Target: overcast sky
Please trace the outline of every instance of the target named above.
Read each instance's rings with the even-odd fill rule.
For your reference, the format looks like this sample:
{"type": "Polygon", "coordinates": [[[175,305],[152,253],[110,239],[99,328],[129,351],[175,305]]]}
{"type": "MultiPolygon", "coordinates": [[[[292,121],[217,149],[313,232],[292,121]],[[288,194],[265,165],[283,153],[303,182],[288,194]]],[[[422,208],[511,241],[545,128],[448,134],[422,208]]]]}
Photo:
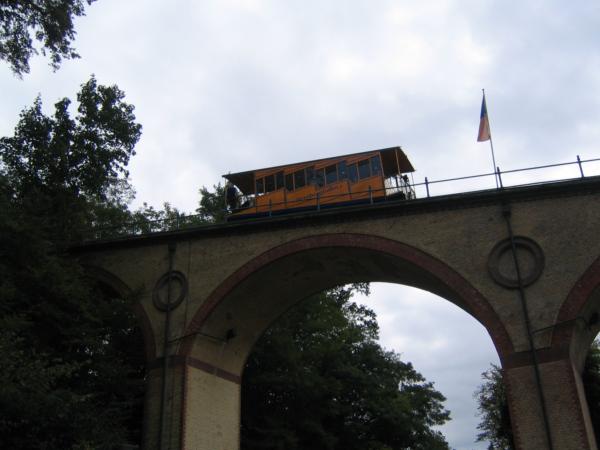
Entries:
{"type": "MultiPolygon", "coordinates": [[[[415,182],[488,172],[492,166],[488,143],[476,143],[482,88],[486,90],[497,164],[504,170],[598,157],[600,136],[600,2],[587,0],[505,1],[468,0],[410,1],[296,1],[222,0],[214,1],[98,0],[76,24],[78,34],[75,46],[83,58],[67,62],[54,74],[42,57],[32,60],[32,72],[19,81],[5,64],[0,64],[0,135],[11,135],[19,114],[41,92],[47,112],[60,97],[72,97],[93,72],[101,84],[116,84],[124,90],[144,128],[131,169],[131,180],[138,193],[134,208],[145,201],[159,208],[164,201],[190,213],[197,207],[199,187],[219,183],[221,174],[380,148],[401,145],[416,168],[415,182]]],[[[456,449],[486,448],[475,444],[477,418],[472,393],[490,362],[498,362],[491,341],[482,326],[452,304],[419,290],[377,284],[367,303],[378,311],[383,345],[401,353],[446,395],[454,420],[442,430],[456,449]]],[[[435,186],[432,193],[455,192],[476,187],[493,187],[493,179],[474,184],[435,186]]],[[[539,176],[578,176],[573,166],[545,172],[539,176]]],[[[600,165],[589,164],[586,173],[600,173],[600,165]]],[[[532,179],[521,176],[506,180],[516,182],[532,179]]]]}

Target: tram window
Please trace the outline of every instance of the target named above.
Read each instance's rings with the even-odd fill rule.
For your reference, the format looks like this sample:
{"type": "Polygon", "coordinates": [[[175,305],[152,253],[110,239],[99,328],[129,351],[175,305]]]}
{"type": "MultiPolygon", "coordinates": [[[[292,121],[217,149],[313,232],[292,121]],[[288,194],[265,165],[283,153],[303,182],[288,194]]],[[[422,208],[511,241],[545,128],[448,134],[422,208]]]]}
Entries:
{"type": "Polygon", "coordinates": [[[350,181],[351,182],[355,183],[358,179],[358,174],[357,165],[355,164],[351,164],[353,165],[348,166],[348,178],[350,181]]]}
{"type": "Polygon", "coordinates": [[[270,175],[265,177],[265,190],[267,193],[275,190],[275,180],[274,175],[270,175]]]}
{"type": "Polygon", "coordinates": [[[294,189],[293,182],[293,174],[291,173],[285,175],[285,186],[288,191],[292,191],[294,189]]]}
{"type": "Polygon", "coordinates": [[[335,183],[337,180],[337,169],[335,164],[333,165],[327,166],[325,169],[325,175],[326,183],[328,184],[335,183]]]}
{"type": "Polygon", "coordinates": [[[358,162],[358,166],[359,178],[363,179],[367,178],[371,176],[370,171],[370,167],[369,160],[367,159],[358,162]]]}
{"type": "Polygon", "coordinates": [[[338,175],[340,180],[343,180],[347,178],[347,170],[346,161],[340,161],[338,164],[338,175]]]}
{"type": "Polygon", "coordinates": [[[370,158],[371,166],[371,172],[373,176],[377,175],[381,175],[381,165],[380,160],[378,156],[375,156],[370,158]]]}
{"type": "Polygon", "coordinates": [[[263,178],[261,178],[256,180],[256,193],[257,195],[265,193],[264,192],[264,182],[263,178]]]}
{"type": "Polygon", "coordinates": [[[315,184],[315,171],[314,166],[310,166],[305,169],[306,173],[306,180],[307,184],[315,184]]]}
{"type": "Polygon", "coordinates": [[[302,187],[305,186],[306,182],[305,177],[305,173],[304,169],[295,172],[294,174],[295,188],[297,189],[302,187]]]}
{"type": "Polygon", "coordinates": [[[315,182],[316,186],[321,187],[325,184],[325,178],[324,169],[317,169],[315,172],[315,182]]]}
{"type": "Polygon", "coordinates": [[[280,171],[275,174],[276,189],[280,189],[284,187],[284,175],[283,171],[280,171]]]}

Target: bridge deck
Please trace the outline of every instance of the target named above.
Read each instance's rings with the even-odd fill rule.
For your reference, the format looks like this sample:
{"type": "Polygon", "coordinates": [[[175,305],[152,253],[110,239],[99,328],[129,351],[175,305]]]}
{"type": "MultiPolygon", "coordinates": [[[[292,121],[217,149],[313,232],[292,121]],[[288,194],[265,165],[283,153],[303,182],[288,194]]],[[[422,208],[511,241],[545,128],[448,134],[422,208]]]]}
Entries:
{"type": "Polygon", "coordinates": [[[406,200],[391,200],[369,204],[342,206],[336,208],[307,211],[269,217],[257,218],[217,224],[209,224],[193,226],[189,225],[167,231],[160,231],[145,233],[122,234],[116,237],[90,239],[73,247],[72,251],[91,250],[95,248],[102,248],[138,245],[144,242],[152,243],[190,237],[194,235],[249,232],[257,228],[297,226],[299,222],[306,224],[311,222],[360,220],[366,216],[370,218],[385,215],[411,215],[443,210],[474,207],[489,204],[499,204],[526,200],[576,195],[586,193],[600,192],[600,176],[588,177],[518,186],[450,194],[406,200]]]}

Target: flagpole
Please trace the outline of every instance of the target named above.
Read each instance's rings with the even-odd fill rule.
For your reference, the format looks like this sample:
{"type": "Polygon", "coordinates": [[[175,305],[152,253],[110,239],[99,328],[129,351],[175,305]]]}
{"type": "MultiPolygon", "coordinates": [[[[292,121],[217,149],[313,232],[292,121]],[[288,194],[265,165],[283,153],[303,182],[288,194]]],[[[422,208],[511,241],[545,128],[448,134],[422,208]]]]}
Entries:
{"type": "MultiPolygon", "coordinates": [[[[494,152],[493,143],[491,132],[491,127],[489,119],[489,112],[487,109],[487,103],[486,106],[486,112],[489,130],[489,138],[491,150],[493,165],[493,171],[496,184],[496,188],[499,188],[497,169],[494,152]]],[[[484,101],[485,103],[485,89],[482,89],[484,101]]]]}
{"type": "Polygon", "coordinates": [[[495,174],[496,187],[499,188],[498,177],[497,168],[495,160],[494,152],[493,143],[491,136],[490,137],[490,144],[492,156],[493,164],[494,176],[495,174]]]}

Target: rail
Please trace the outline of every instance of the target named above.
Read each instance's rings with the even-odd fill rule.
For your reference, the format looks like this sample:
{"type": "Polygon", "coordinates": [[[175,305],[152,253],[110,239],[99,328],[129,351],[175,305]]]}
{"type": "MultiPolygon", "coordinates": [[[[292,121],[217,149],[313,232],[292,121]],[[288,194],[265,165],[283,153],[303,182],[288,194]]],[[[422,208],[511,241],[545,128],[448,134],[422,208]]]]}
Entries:
{"type": "MultiPolygon", "coordinates": [[[[386,184],[384,188],[329,195],[316,194],[312,197],[262,205],[255,205],[242,209],[250,213],[254,212],[256,216],[268,217],[292,210],[312,211],[316,213],[334,207],[342,207],[346,204],[360,203],[369,204],[391,201],[410,201],[414,198],[427,198],[445,195],[488,190],[502,190],[508,187],[522,187],[584,178],[591,175],[584,170],[595,163],[599,163],[592,175],[600,175],[600,158],[582,160],[578,154],[575,161],[501,171],[499,166],[494,172],[435,180],[430,180],[425,176],[423,182],[407,184],[407,190],[386,184]],[[534,171],[539,171],[552,169],[551,176],[533,178],[529,176],[534,171]],[[473,184],[463,186],[461,190],[446,188],[452,183],[462,183],[468,182],[473,184]],[[494,176],[498,182],[497,187],[495,181],[493,187],[487,187],[485,182],[494,176]],[[573,166],[577,169],[574,173],[562,170],[573,166]],[[524,178],[521,174],[527,174],[528,178],[524,178]],[[445,189],[438,189],[442,184],[445,189]]],[[[94,240],[139,235],[197,227],[215,225],[215,221],[210,221],[203,214],[185,215],[176,213],[171,216],[155,220],[140,220],[112,226],[92,226],[87,240],[94,240]]],[[[224,217],[233,212],[224,209],[218,212],[224,217]]],[[[238,213],[241,209],[232,211],[238,213]]]]}

